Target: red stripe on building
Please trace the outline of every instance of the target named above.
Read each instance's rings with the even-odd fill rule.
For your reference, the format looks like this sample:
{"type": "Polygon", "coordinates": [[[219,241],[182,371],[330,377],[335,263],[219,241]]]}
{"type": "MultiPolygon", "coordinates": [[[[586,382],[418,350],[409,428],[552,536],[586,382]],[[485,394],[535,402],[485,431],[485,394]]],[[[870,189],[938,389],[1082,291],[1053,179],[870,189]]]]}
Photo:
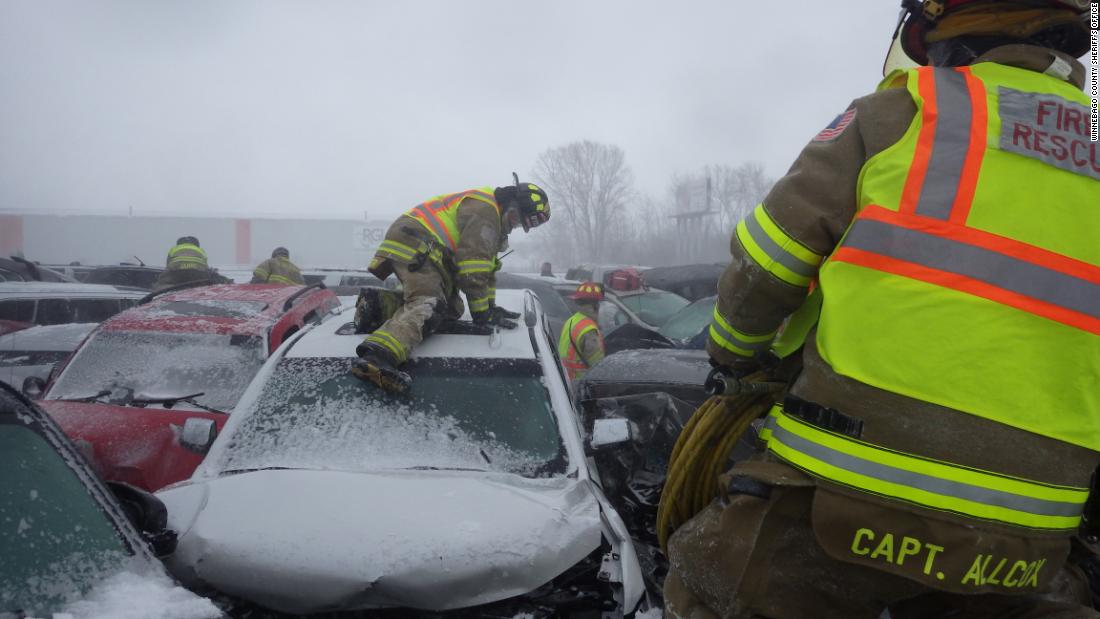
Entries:
{"type": "Polygon", "coordinates": [[[235,223],[236,231],[236,263],[239,265],[247,265],[252,263],[251,250],[251,221],[248,219],[237,219],[235,223]]]}
{"type": "Polygon", "coordinates": [[[22,215],[0,215],[0,255],[4,256],[8,256],[17,251],[25,251],[24,245],[24,221],[22,215]]]}

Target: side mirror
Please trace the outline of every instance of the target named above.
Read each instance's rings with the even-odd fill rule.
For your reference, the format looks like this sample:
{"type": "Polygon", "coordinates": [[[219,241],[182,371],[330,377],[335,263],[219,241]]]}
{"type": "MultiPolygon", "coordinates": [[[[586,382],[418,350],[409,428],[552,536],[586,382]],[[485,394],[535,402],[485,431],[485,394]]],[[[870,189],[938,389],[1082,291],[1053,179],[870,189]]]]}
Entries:
{"type": "Polygon", "coordinates": [[[166,557],[174,552],[177,544],[177,535],[174,531],[167,529],[167,510],[163,502],[149,492],[125,483],[109,481],[107,485],[123,508],[128,519],[146,540],[157,557],[166,557]]]}
{"type": "Polygon", "coordinates": [[[22,391],[24,395],[33,400],[39,399],[45,391],[46,383],[40,376],[29,376],[24,379],[22,386],[22,391]]]}
{"type": "Polygon", "coordinates": [[[204,456],[209,450],[217,435],[217,428],[214,421],[206,418],[193,417],[185,420],[179,441],[184,448],[204,456]]]}
{"type": "Polygon", "coordinates": [[[589,449],[595,451],[609,446],[632,442],[637,435],[637,429],[630,420],[621,418],[603,418],[594,420],[592,433],[588,443],[589,449]]]}

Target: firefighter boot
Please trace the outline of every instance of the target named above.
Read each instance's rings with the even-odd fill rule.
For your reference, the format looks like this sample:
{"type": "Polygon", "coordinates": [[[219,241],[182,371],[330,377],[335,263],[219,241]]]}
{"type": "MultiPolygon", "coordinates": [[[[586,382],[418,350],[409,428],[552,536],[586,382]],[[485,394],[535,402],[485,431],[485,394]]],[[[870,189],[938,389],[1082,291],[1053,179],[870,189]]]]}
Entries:
{"type": "Polygon", "coordinates": [[[361,379],[372,383],[388,392],[401,394],[406,392],[411,385],[411,377],[406,373],[399,370],[394,356],[388,350],[374,343],[364,342],[358,346],[356,350],[358,357],[352,361],[351,373],[361,379]]]}
{"type": "Polygon", "coordinates": [[[356,309],[354,317],[355,332],[361,334],[371,333],[380,327],[391,318],[403,302],[403,296],[401,292],[374,286],[362,287],[356,302],[356,309]]]}

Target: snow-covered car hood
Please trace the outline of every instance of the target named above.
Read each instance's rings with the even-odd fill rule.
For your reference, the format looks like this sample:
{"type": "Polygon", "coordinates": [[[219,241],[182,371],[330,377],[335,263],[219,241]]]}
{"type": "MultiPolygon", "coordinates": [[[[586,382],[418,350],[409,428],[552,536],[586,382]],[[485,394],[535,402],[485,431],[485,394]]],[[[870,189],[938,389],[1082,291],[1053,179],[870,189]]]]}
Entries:
{"type": "Polygon", "coordinates": [[[569,478],[525,479],[514,475],[451,471],[405,471],[366,473],[300,470],[260,470],[178,485],[157,493],[169,510],[169,527],[180,532],[179,548],[167,564],[184,583],[201,583],[281,612],[299,613],[391,607],[443,610],[479,605],[520,595],[538,588],[594,551],[601,543],[600,507],[586,480],[569,478]]]}

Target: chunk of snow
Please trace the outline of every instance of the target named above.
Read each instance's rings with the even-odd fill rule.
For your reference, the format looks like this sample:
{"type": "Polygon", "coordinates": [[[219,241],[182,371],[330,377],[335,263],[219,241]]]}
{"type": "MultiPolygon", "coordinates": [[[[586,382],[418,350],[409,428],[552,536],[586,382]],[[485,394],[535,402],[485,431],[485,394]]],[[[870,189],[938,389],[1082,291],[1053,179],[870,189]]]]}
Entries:
{"type": "Polygon", "coordinates": [[[221,611],[208,599],[200,597],[178,585],[162,574],[139,575],[125,570],[101,582],[83,599],[69,604],[64,610],[62,616],[66,614],[74,619],[145,619],[149,617],[158,617],[164,619],[212,619],[222,616],[221,611]]]}

